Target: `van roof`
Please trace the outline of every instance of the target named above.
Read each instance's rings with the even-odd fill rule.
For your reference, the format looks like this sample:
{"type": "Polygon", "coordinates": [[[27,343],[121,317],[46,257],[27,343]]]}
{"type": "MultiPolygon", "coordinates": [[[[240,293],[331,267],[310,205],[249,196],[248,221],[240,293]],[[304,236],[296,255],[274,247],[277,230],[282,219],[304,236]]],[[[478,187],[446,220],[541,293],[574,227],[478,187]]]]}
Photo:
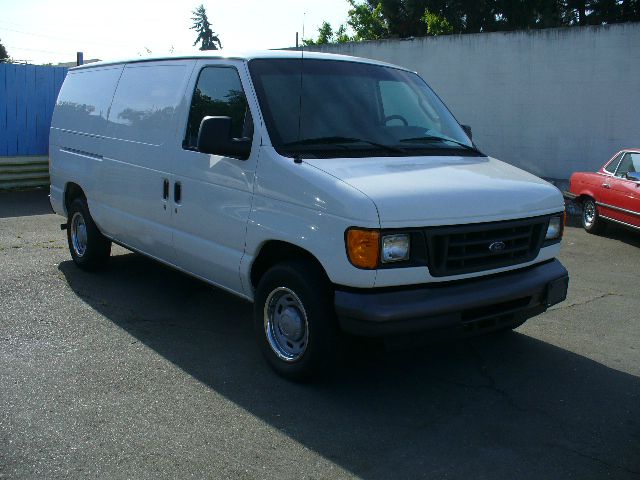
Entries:
{"type": "MultiPolygon", "coordinates": [[[[176,54],[178,53],[160,56],[150,56],[125,59],[111,60],[101,61],[75,67],[72,70],[92,68],[109,65],[167,60],[198,59],[234,59],[247,61],[258,58],[300,58],[301,50],[262,50],[242,51],[220,50],[214,50],[212,51],[198,51],[176,54]]],[[[374,60],[351,56],[308,51],[304,51],[304,58],[346,61],[364,63],[392,67],[407,70],[409,70],[400,66],[374,60]]]]}

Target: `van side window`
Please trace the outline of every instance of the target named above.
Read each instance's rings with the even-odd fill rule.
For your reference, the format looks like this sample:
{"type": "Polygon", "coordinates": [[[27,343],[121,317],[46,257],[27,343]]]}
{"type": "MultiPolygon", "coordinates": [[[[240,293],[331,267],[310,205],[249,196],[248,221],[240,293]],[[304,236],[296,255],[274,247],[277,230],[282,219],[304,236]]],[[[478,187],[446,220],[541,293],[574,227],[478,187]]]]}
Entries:
{"type": "Polygon", "coordinates": [[[187,149],[196,149],[200,123],[205,116],[227,116],[231,118],[231,134],[233,138],[251,137],[253,133],[253,124],[250,112],[238,73],[234,67],[205,67],[200,73],[191,103],[185,138],[182,146],[187,149]]]}
{"type": "Polygon", "coordinates": [[[54,114],[56,127],[78,132],[91,132],[103,135],[106,124],[108,112],[118,80],[122,72],[123,66],[105,68],[92,68],[76,71],[72,71],[68,73],[58,97],[54,114]]]}
{"type": "Polygon", "coordinates": [[[133,63],[126,66],[119,81],[111,106],[108,117],[109,123],[107,130],[107,136],[118,139],[145,143],[155,145],[162,145],[167,139],[166,132],[175,127],[175,118],[174,114],[182,99],[186,80],[186,69],[184,65],[161,64],[149,65],[141,63],[133,63]]]}

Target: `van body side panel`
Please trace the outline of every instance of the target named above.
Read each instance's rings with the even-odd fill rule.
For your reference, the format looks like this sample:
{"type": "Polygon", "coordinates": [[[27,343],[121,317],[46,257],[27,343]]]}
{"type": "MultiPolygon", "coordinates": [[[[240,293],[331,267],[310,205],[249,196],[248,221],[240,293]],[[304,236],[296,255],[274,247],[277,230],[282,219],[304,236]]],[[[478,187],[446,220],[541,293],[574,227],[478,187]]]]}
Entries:
{"type": "MultiPolygon", "coordinates": [[[[185,94],[185,110],[181,110],[177,142],[167,147],[173,160],[171,170],[175,181],[181,184],[182,200],[173,206],[174,243],[178,266],[223,287],[242,294],[243,289],[239,273],[240,262],[244,253],[246,229],[253,195],[255,171],[259,160],[262,131],[259,111],[249,83],[244,62],[203,60],[197,63],[185,94]],[[246,160],[206,154],[182,147],[182,140],[187,141],[187,125],[193,94],[205,68],[211,85],[219,88],[209,92],[199,91],[198,95],[203,96],[219,94],[221,98],[211,99],[215,104],[225,98],[229,80],[234,80],[237,88],[242,88],[243,92],[235,90],[239,95],[244,94],[253,119],[254,126],[251,155],[246,160]],[[219,77],[224,77],[225,81],[216,82],[219,77]]],[[[213,112],[203,107],[203,114],[209,115],[217,112],[214,105],[213,112]]]]}
{"type": "Polygon", "coordinates": [[[297,164],[290,158],[280,156],[272,147],[263,146],[257,172],[255,194],[247,231],[246,254],[241,266],[241,273],[246,296],[252,296],[250,277],[251,266],[263,245],[272,239],[293,244],[311,253],[321,264],[332,282],[338,284],[364,288],[372,287],[375,283],[376,271],[355,268],[347,258],[345,243],[345,232],[349,227],[380,228],[380,223],[375,205],[367,196],[340,180],[306,163],[297,164]]]}
{"type": "Polygon", "coordinates": [[[103,137],[105,132],[109,107],[123,66],[111,66],[109,67],[69,72],[60,91],[53,115],[49,147],[51,163],[50,167],[52,208],[59,214],[66,216],[63,198],[66,185],[70,182],[80,185],[86,196],[94,219],[100,227],[100,216],[95,214],[96,205],[101,202],[101,189],[98,180],[101,174],[103,151],[103,137]]]}
{"type": "MultiPolygon", "coordinates": [[[[253,173],[245,170],[249,165],[238,160],[219,156],[201,154],[197,152],[189,152],[181,158],[186,162],[176,169],[175,181],[181,183],[182,193],[182,204],[174,206],[174,242],[178,264],[184,269],[220,285],[238,292],[243,291],[238,272],[240,261],[244,251],[246,226],[251,206],[252,194],[253,173]]],[[[260,147],[256,147],[252,160],[253,166],[257,161],[260,147]]]]}
{"type": "Polygon", "coordinates": [[[160,258],[171,263],[175,263],[171,220],[172,210],[168,199],[164,195],[164,182],[171,182],[170,167],[171,158],[167,146],[174,141],[177,122],[175,113],[181,104],[184,92],[192,67],[192,61],[132,64],[125,67],[117,87],[109,113],[103,151],[101,183],[102,201],[99,206],[102,231],[108,236],[138,250],[160,258]]]}

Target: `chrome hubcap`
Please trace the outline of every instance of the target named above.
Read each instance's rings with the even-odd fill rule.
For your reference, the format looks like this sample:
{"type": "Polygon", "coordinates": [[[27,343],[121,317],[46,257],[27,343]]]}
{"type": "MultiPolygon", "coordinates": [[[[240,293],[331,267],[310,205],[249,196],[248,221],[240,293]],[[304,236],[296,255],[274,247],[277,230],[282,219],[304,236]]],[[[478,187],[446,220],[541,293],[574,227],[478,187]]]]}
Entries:
{"type": "Polygon", "coordinates": [[[264,326],[267,339],[271,348],[278,357],[287,362],[294,362],[301,358],[306,350],[308,341],[308,325],[306,312],[302,303],[295,293],[286,287],[278,287],[269,294],[265,303],[264,312],[264,326]]]}
{"type": "Polygon", "coordinates": [[[87,246],[87,228],[83,217],[80,212],[76,212],[73,216],[71,222],[71,235],[72,245],[76,255],[81,258],[85,254],[87,246]]]}
{"type": "Polygon", "coordinates": [[[592,226],[595,220],[596,214],[596,208],[593,202],[590,201],[586,203],[585,202],[583,216],[585,226],[590,227],[592,226]]]}

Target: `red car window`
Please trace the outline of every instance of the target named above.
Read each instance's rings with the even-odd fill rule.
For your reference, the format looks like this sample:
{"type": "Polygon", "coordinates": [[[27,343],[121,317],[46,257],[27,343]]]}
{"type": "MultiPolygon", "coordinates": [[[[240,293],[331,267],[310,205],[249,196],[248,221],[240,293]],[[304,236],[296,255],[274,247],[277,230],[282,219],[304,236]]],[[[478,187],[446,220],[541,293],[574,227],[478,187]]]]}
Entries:
{"type": "Polygon", "coordinates": [[[626,153],[620,163],[616,172],[616,176],[620,177],[624,177],[628,172],[636,172],[640,171],[640,153],[626,153]]]}
{"type": "Polygon", "coordinates": [[[614,157],[604,168],[605,171],[612,174],[615,174],[616,170],[616,168],[618,165],[622,156],[623,156],[623,153],[620,153],[614,157]]]}

